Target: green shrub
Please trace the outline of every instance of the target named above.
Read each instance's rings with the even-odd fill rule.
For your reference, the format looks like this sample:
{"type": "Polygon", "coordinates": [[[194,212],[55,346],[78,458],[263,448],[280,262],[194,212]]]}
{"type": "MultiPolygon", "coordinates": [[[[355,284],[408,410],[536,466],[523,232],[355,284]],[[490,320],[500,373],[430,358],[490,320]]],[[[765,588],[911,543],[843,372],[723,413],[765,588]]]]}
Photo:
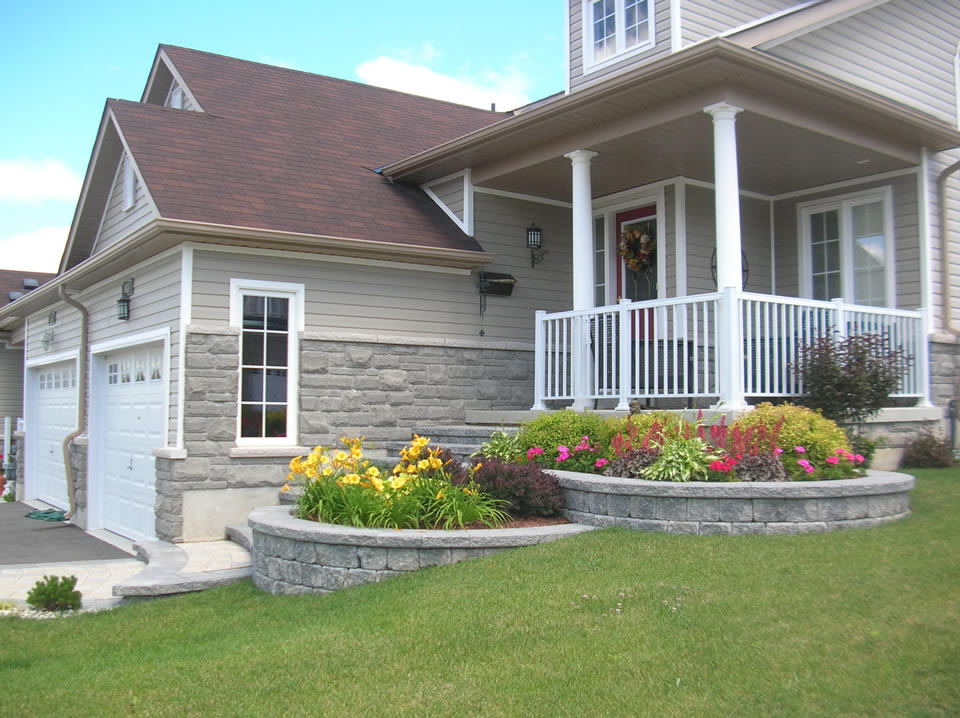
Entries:
{"type": "Polygon", "coordinates": [[[863,456],[863,460],[861,468],[866,469],[871,467],[877,449],[885,445],[886,441],[886,437],[870,438],[862,434],[855,434],[850,437],[850,443],[854,454],[863,456]]]}
{"type": "Polygon", "coordinates": [[[929,432],[924,432],[908,443],[904,450],[901,460],[901,467],[920,468],[950,468],[955,463],[952,448],[946,439],[942,439],[929,432]]]}
{"type": "Polygon", "coordinates": [[[910,361],[903,351],[892,348],[889,333],[875,334],[868,333],[841,338],[837,337],[822,338],[803,348],[793,370],[803,384],[806,395],[797,402],[821,411],[824,417],[845,425],[859,424],[887,405],[889,395],[895,392],[910,361]]]}
{"type": "Polygon", "coordinates": [[[579,412],[568,409],[543,414],[522,426],[518,434],[519,443],[522,451],[539,448],[543,450],[542,454],[527,456],[528,460],[534,461],[545,467],[556,468],[559,446],[565,446],[571,449],[582,441],[584,436],[588,436],[591,442],[598,444],[600,454],[604,454],[610,442],[611,430],[604,418],[589,412],[579,412]]]}
{"type": "Polygon", "coordinates": [[[768,432],[775,432],[779,424],[779,447],[784,452],[781,456],[784,466],[791,480],[813,480],[843,478],[855,475],[852,462],[844,457],[851,454],[846,434],[835,422],[808,408],[789,404],[775,405],[762,403],[736,421],[731,427],[745,432],[751,427],[764,426],[768,432]],[[831,463],[835,457],[839,457],[836,463],[831,463]]]}
{"type": "Polygon", "coordinates": [[[81,606],[82,600],[80,591],[75,590],[77,576],[62,577],[45,575],[42,579],[37,581],[27,594],[26,601],[29,606],[36,610],[55,611],[78,610],[81,606]]]}

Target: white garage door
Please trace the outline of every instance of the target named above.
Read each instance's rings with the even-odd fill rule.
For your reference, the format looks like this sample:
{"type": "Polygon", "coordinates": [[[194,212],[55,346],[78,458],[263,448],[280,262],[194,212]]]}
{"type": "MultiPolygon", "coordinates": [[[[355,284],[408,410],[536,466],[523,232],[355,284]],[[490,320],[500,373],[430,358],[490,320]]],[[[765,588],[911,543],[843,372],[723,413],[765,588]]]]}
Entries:
{"type": "Polygon", "coordinates": [[[113,353],[106,356],[103,365],[105,373],[104,392],[102,492],[102,527],[132,539],[155,539],[155,517],[156,483],[154,449],[163,446],[163,409],[165,398],[162,371],[162,349],[158,346],[113,353]]]}
{"type": "Polygon", "coordinates": [[[68,501],[62,444],[65,437],[77,428],[77,387],[76,366],[74,360],[31,369],[31,378],[35,401],[26,440],[31,444],[26,468],[31,474],[36,497],[58,508],[68,509],[68,501]]]}

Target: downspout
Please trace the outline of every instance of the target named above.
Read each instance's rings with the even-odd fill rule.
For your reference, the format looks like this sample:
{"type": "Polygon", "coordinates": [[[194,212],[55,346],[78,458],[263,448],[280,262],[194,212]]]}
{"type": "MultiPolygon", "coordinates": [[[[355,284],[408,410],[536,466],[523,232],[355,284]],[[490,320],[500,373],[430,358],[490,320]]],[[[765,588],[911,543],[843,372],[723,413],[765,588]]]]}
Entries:
{"type": "Polygon", "coordinates": [[[954,329],[952,323],[952,301],[948,258],[949,254],[949,233],[947,221],[947,207],[946,182],[950,176],[960,170],[960,160],[945,168],[938,177],[938,190],[940,233],[941,289],[943,305],[943,328],[945,332],[950,334],[955,338],[960,338],[960,330],[954,329]]]}
{"type": "Polygon", "coordinates": [[[63,518],[68,519],[76,514],[76,494],[74,476],[70,459],[69,449],[72,442],[79,436],[85,433],[87,424],[87,377],[88,326],[89,314],[87,308],[68,295],[65,286],[61,284],[58,288],[59,297],[65,302],[78,310],[81,318],[81,325],[80,346],[77,371],[78,401],[78,428],[64,438],[62,446],[69,504],[69,510],[63,518]]]}

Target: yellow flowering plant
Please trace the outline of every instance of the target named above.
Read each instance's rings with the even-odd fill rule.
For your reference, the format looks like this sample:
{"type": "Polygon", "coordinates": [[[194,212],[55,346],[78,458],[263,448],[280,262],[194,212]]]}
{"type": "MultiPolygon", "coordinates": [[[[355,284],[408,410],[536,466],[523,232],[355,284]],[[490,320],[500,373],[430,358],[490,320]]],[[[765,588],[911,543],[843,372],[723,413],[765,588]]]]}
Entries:
{"type": "Polygon", "coordinates": [[[491,527],[502,525],[510,518],[501,508],[507,503],[493,498],[471,483],[454,486],[439,448],[428,448],[430,438],[416,436],[400,453],[400,460],[387,475],[363,456],[363,438],[341,437],[342,450],[317,446],[307,457],[297,457],[290,462],[290,470],[283,491],[299,483],[303,488],[294,508],[298,518],[359,527],[402,528],[461,528],[475,524],[491,527]]]}

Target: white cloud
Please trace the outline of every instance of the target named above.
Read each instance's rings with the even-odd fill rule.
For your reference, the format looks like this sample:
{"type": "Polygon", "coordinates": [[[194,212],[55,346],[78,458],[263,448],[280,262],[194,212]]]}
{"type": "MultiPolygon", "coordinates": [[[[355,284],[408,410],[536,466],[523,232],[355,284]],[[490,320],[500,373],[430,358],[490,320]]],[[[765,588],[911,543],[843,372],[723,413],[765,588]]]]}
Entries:
{"type": "Polygon", "coordinates": [[[51,200],[75,203],[78,198],[82,182],[81,177],[61,161],[53,159],[35,160],[12,160],[0,159],[0,200],[11,200],[30,203],[51,200]]]}
{"type": "Polygon", "coordinates": [[[0,268],[29,271],[46,272],[57,272],[69,231],[69,226],[58,227],[47,227],[6,237],[0,238],[0,268]]]}
{"type": "MultiPolygon", "coordinates": [[[[526,73],[512,68],[505,72],[486,71],[479,77],[456,77],[439,73],[428,67],[385,56],[381,56],[358,65],[355,71],[361,80],[369,84],[433,98],[488,109],[493,102],[500,111],[516,108],[529,102],[530,79],[526,73]]],[[[425,44],[422,56],[437,52],[425,44]]]]}

